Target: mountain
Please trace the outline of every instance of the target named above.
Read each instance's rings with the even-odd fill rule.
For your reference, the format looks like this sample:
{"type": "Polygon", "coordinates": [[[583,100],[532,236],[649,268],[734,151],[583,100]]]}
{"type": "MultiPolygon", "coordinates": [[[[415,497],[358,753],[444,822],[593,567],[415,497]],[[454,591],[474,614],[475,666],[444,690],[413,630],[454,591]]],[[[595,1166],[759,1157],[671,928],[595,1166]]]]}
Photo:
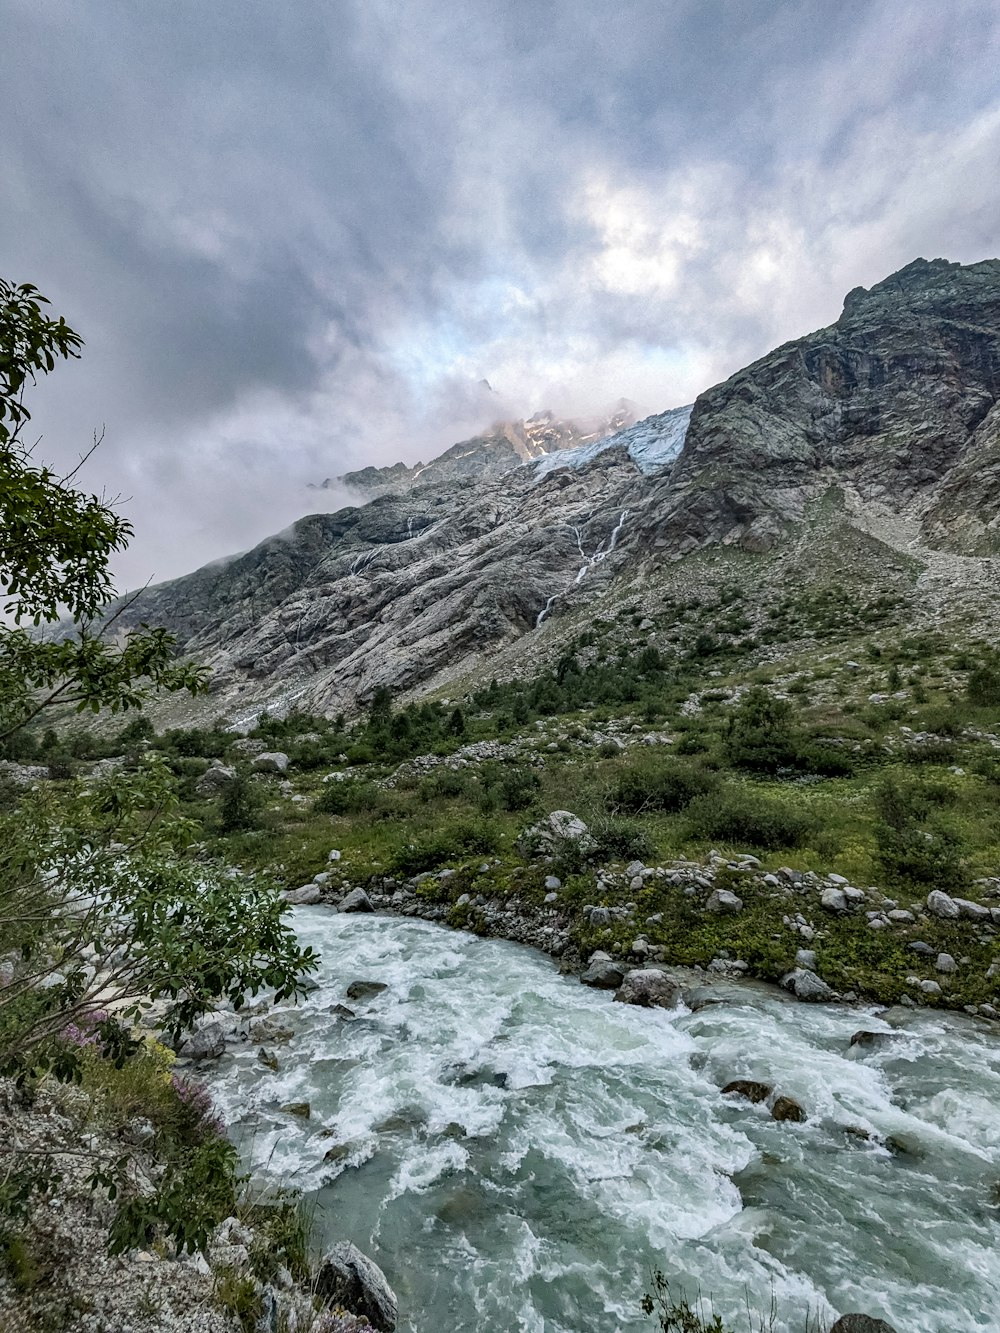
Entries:
{"type": "Polygon", "coordinates": [[[946,615],[995,618],[1000,576],[1000,260],[968,265],[919,259],[874,287],[850,292],[837,323],[786,344],[683,407],[569,446],[562,424],[535,418],[536,434],[499,431],[456,446],[424,469],[381,469],[368,503],[307,517],[244,555],[143,592],[120,622],[153,621],[173,629],[183,649],[213,666],[215,691],[206,708],[241,725],[260,710],[297,704],[330,714],[356,709],[382,684],[396,691],[456,690],[479,678],[528,673],[600,618],[619,625],[623,651],[637,639],[631,625],[654,624],[666,648],[678,638],[656,609],[682,595],[700,598],[734,579],[744,587],[750,633],[761,630],[781,589],[832,586],[893,598],[908,623],[929,624],[946,615]]]}
{"type": "Polygon", "coordinates": [[[419,462],[410,468],[401,462],[386,468],[369,467],[324,480],[319,489],[328,489],[337,484],[358,490],[367,498],[390,491],[407,490],[415,486],[501,475],[539,458],[604,440],[634,423],[635,415],[631,404],[621,399],[607,418],[582,422],[557,419],[551,411],[542,411],[526,420],[496,422],[488,433],[457,443],[428,464],[419,462]]]}

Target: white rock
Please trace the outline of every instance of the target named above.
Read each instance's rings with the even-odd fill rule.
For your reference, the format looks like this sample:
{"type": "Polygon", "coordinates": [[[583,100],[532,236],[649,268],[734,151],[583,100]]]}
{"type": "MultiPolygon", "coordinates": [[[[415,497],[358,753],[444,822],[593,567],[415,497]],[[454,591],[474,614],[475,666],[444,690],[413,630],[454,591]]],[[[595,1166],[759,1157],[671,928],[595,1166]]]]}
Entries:
{"type": "Polygon", "coordinates": [[[722,889],[716,889],[709,897],[706,904],[706,910],[718,914],[732,914],[739,913],[743,907],[743,901],[735,894],[728,890],[722,889]]]}
{"type": "Polygon", "coordinates": [[[960,915],[959,905],[947,894],[938,890],[933,890],[927,894],[926,902],[927,910],[933,915],[943,919],[957,919],[960,915]]]}

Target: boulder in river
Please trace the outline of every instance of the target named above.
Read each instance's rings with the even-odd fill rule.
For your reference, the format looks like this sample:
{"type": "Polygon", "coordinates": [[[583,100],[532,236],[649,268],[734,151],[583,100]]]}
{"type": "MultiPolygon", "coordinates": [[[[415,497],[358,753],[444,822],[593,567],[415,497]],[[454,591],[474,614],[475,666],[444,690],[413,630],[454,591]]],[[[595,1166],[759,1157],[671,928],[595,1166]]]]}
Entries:
{"type": "Polygon", "coordinates": [[[342,1241],[334,1245],[323,1258],[316,1279],[316,1294],[330,1305],[338,1305],[364,1317],[382,1333],[394,1333],[398,1316],[398,1300],[381,1269],[349,1241],[342,1241]]]}
{"type": "Polygon", "coordinates": [[[370,998],[383,992],[388,989],[387,984],[373,981],[358,980],[349,985],[346,992],[346,998],[355,1000],[370,998]]]}
{"type": "Polygon", "coordinates": [[[877,1049],[891,1042],[898,1034],[889,1032],[866,1030],[859,1030],[853,1034],[850,1040],[850,1047],[857,1046],[866,1049],[877,1049]]]}
{"type": "Polygon", "coordinates": [[[773,1120],[781,1122],[787,1121],[797,1123],[803,1122],[806,1118],[804,1110],[794,1099],[785,1095],[781,1095],[776,1098],[771,1108],[771,1113],[773,1120]]]}
{"type": "Polygon", "coordinates": [[[896,1333],[895,1329],[883,1320],[862,1314],[850,1313],[842,1316],[834,1325],[829,1333],[896,1333]]]}
{"type": "Polygon", "coordinates": [[[732,1095],[739,1096],[755,1104],[761,1103],[767,1100],[773,1090],[771,1086],[761,1081],[753,1080],[738,1079],[732,1081],[722,1089],[722,1095],[732,1095]]]}
{"type": "Polygon", "coordinates": [[[186,1043],[182,1049],[182,1054],[197,1062],[218,1059],[224,1054],[226,1047],[225,1034],[221,1024],[212,1020],[199,1029],[186,1043]]]}
{"type": "Polygon", "coordinates": [[[679,1002],[680,987],[664,973],[658,969],[647,968],[634,970],[626,974],[620,988],[614,996],[615,1001],[646,1007],[672,1008],[679,1002]]]}

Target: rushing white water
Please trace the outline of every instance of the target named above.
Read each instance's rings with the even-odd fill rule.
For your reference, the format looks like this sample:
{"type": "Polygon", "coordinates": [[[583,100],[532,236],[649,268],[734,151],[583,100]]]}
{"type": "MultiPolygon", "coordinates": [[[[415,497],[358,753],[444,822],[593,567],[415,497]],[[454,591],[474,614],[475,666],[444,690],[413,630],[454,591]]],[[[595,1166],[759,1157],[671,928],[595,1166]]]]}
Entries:
{"type": "Polygon", "coordinates": [[[551,961],[529,950],[406,919],[342,915],[313,907],[295,910],[300,937],[324,956],[317,991],[281,1017],[296,1032],[271,1073],[249,1048],[219,1065],[210,1087],[260,1174],[298,1186],[316,1198],[328,1237],[350,1237],[381,1264],[400,1297],[402,1331],[611,1333],[653,1328],[638,1306],[654,1265],[737,1322],[748,1298],[759,1311],[778,1301],[777,1333],[803,1333],[807,1319],[856,1309],[888,1319],[902,1333],[971,1333],[1000,1327],[1000,1218],[994,1199],[1000,1149],[1000,1046],[975,1023],[915,1013],[884,1048],[863,1050],[848,1044],[856,1029],[891,1030],[875,1014],[788,1002],[767,988],[745,987],[726,1003],[692,1012],[633,1009],[560,975],[551,961]],[[775,1123],[764,1108],[720,1096],[719,1087],[737,1076],[763,1079],[799,1101],[809,1115],[806,1123],[775,1123]],[[381,981],[388,989],[367,1001],[345,1001],[346,987],[357,979],[381,981]],[[309,1101],[309,1121],[280,1112],[282,1103],[309,1101]],[[339,1021],[329,1010],[344,1001],[358,1012],[355,1021],[339,1021]],[[895,1157],[879,1144],[894,1135],[910,1150],[895,1157]],[[347,1158],[327,1164],[323,1156],[335,1144],[347,1145],[347,1158]]]}

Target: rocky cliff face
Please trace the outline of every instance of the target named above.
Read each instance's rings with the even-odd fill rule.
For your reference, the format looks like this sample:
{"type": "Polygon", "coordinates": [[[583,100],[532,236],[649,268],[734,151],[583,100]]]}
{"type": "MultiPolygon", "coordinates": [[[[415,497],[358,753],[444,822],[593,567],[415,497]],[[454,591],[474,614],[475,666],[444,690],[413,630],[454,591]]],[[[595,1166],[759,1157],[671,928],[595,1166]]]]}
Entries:
{"type": "Polygon", "coordinates": [[[709,543],[737,541],[754,550],[772,546],[788,523],[802,520],[807,502],[832,485],[854,488],[863,500],[881,502],[918,516],[931,543],[982,554],[1000,548],[997,489],[1000,376],[1000,260],[964,266],[941,260],[917,260],[868,291],[860,287],[849,294],[837,323],[782,347],[701,396],[696,402],[683,454],[674,469],[650,488],[639,533],[680,553],[709,543]]]}
{"type": "Polygon", "coordinates": [[[988,557],[1000,548],[1000,260],[967,266],[920,259],[873,288],[850,293],[837,323],[784,346],[700,396],[692,409],[676,409],[621,431],[568,445],[560,423],[535,422],[536,435],[502,431],[456,446],[426,468],[372,470],[377,498],[334,514],[309,516],[247,554],[144,593],[128,616],[166,624],[216,672],[214,709],[239,718],[293,702],[331,713],[352,709],[382,683],[400,692],[447,681],[475,668],[491,675],[501,649],[508,669],[541,641],[558,642],[563,615],[622,587],[641,599],[651,574],[669,580],[683,558],[733,546],[749,554],[794,548],[798,578],[810,577],[809,515],[822,497],[837,496],[847,522],[927,564],[935,550],[955,553],[945,575],[1000,585],[1000,568],[988,557]]]}

